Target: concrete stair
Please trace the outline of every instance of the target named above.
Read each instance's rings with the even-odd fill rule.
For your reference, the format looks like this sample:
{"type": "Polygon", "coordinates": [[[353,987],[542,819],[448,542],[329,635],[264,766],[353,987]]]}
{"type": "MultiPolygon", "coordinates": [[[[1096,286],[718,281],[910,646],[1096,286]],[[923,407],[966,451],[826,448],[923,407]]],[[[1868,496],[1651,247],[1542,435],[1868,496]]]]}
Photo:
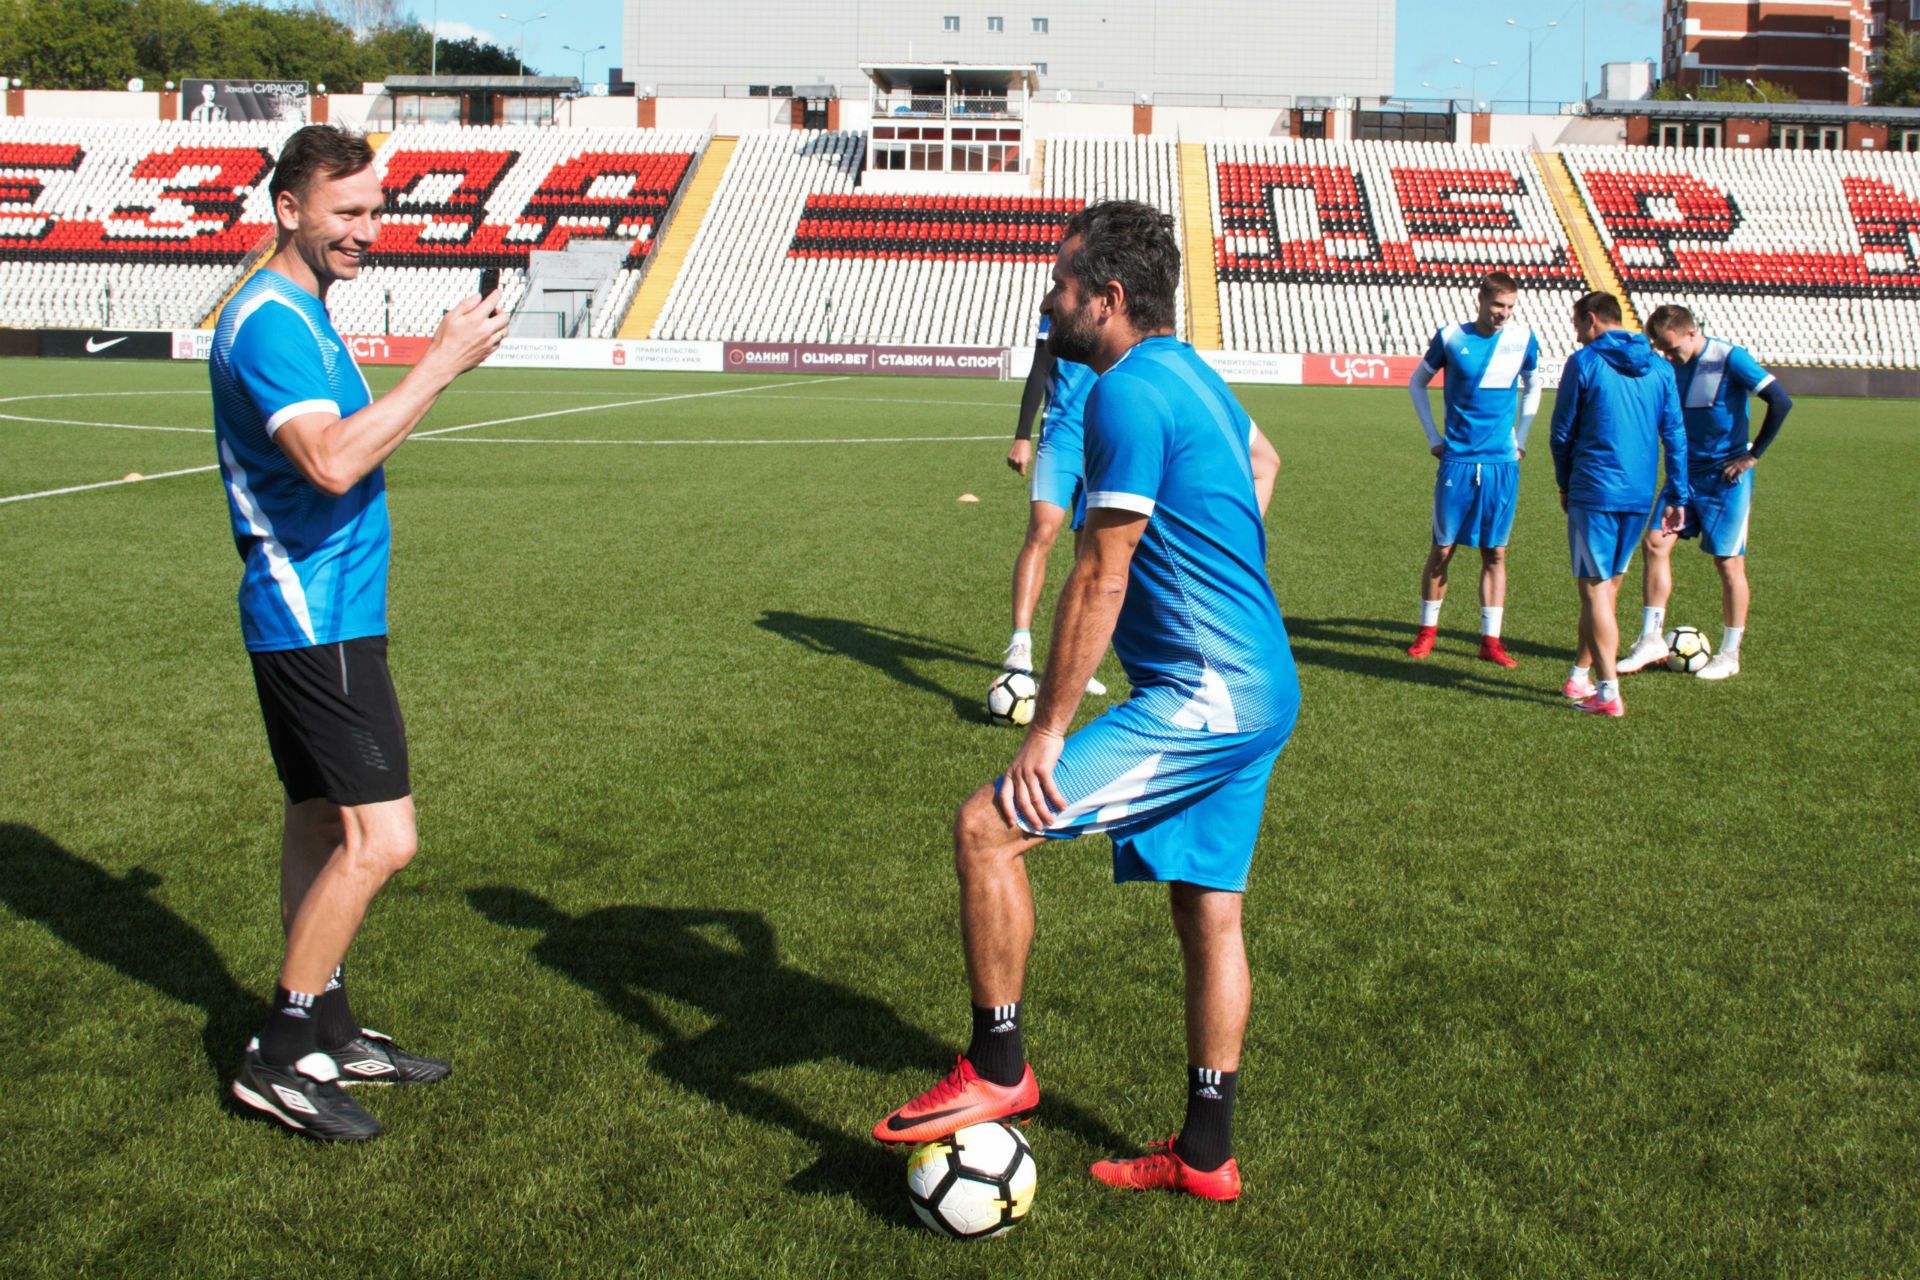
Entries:
{"type": "Polygon", "coordinates": [[[709,143],[688,189],[663,238],[657,241],[652,261],[617,336],[623,339],[644,339],[649,336],[664,309],[674,283],[684,263],[737,147],[737,137],[714,137],[709,143]]]}
{"type": "Polygon", "coordinates": [[[1204,144],[1182,142],[1179,147],[1185,269],[1187,297],[1188,339],[1195,348],[1218,351],[1224,346],[1211,211],[1211,192],[1204,144]]]}
{"type": "Polygon", "coordinates": [[[1613,294],[1620,301],[1625,328],[1638,332],[1641,326],[1631,302],[1614,269],[1601,237],[1589,214],[1576,184],[1561,155],[1557,152],[1535,151],[1534,159],[1550,197],[1566,229],[1575,254],[1586,276],[1589,289],[1613,294]]]}

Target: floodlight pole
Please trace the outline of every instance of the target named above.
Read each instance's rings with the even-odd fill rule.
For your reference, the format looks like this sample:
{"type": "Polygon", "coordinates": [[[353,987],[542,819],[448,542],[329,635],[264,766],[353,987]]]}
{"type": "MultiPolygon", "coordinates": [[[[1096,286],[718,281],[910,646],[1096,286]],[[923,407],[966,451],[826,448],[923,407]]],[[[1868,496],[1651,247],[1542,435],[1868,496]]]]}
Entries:
{"type": "Polygon", "coordinates": [[[438,18],[437,20],[438,0],[434,0],[433,10],[432,27],[430,34],[430,76],[437,76],[438,18]]]}
{"type": "Polygon", "coordinates": [[[543,12],[532,18],[524,19],[514,19],[502,11],[499,15],[501,20],[518,23],[520,31],[516,54],[516,76],[524,76],[524,45],[526,29],[531,23],[546,19],[548,15],[543,12]]]}
{"type": "Polygon", "coordinates": [[[1477,76],[1480,71],[1498,66],[1497,60],[1491,60],[1485,64],[1466,64],[1463,59],[1455,57],[1452,61],[1468,70],[1470,74],[1470,93],[1472,97],[1470,104],[1470,111],[1477,112],[1479,108],[1479,103],[1477,95],[1477,76]]]}
{"type": "Polygon", "coordinates": [[[608,47],[603,44],[589,49],[579,49],[572,46],[562,45],[563,50],[580,54],[582,60],[580,80],[583,88],[587,81],[586,72],[586,59],[591,53],[603,50],[608,47]]]}
{"type": "Polygon", "coordinates": [[[1557,21],[1551,21],[1544,24],[1535,25],[1521,24],[1512,19],[1506,19],[1506,25],[1514,26],[1528,35],[1527,111],[1530,116],[1533,110],[1533,84],[1532,73],[1534,46],[1536,42],[1533,32],[1547,31],[1557,26],[1557,21]]]}

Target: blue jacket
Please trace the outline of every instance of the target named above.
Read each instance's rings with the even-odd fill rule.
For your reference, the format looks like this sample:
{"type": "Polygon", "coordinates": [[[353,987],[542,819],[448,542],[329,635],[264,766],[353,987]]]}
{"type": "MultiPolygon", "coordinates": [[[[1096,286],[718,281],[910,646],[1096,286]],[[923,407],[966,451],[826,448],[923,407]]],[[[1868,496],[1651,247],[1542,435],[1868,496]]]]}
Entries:
{"type": "Polygon", "coordinates": [[[1687,443],[1674,372],[1666,360],[1655,357],[1643,336],[1616,329],[1607,332],[1569,357],[1557,392],[1551,430],[1551,445],[1558,484],[1571,505],[1593,510],[1647,512],[1655,501],[1663,450],[1667,485],[1659,492],[1665,504],[1683,504],[1691,499],[1687,479],[1687,443]]]}

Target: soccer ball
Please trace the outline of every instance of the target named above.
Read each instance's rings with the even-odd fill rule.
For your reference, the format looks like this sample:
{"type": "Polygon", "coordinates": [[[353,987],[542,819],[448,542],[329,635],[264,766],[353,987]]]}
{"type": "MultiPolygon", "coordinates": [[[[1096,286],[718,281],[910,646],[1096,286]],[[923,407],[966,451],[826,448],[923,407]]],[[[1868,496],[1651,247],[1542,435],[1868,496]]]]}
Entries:
{"type": "Polygon", "coordinates": [[[1031,674],[1017,670],[1007,670],[996,677],[990,686],[987,696],[987,709],[992,722],[1000,725],[1025,726],[1033,720],[1038,689],[1031,674]]]}
{"type": "Polygon", "coordinates": [[[1032,1205],[1036,1187],[1037,1170],[1030,1146],[1018,1129],[997,1121],[968,1126],[950,1136],[918,1147],[909,1158],[908,1193],[916,1214],[934,1232],[955,1239],[986,1239],[1007,1231],[1024,1217],[1032,1205]]]}
{"type": "Polygon", "coordinates": [[[1711,648],[1707,637],[1697,629],[1689,626],[1681,626],[1666,634],[1665,640],[1669,653],[1665,663],[1670,670],[1679,673],[1689,673],[1696,672],[1705,666],[1711,657],[1711,648]]]}

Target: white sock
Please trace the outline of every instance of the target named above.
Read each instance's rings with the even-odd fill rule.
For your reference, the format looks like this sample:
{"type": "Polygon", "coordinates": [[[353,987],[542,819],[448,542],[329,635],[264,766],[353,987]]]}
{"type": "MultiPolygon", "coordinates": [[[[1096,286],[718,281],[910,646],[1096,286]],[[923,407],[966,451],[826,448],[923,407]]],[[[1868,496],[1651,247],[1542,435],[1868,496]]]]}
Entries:
{"type": "Polygon", "coordinates": [[[1619,696],[1619,684],[1617,680],[1604,680],[1598,681],[1597,694],[1600,701],[1605,702],[1616,700],[1619,696]]]}
{"type": "Polygon", "coordinates": [[[1664,607],[1644,607],[1643,614],[1642,637],[1659,636],[1662,632],[1666,612],[1664,607]]]}
{"type": "Polygon", "coordinates": [[[1026,641],[1030,646],[1031,640],[1030,630],[1022,629],[1016,629],[1012,634],[1012,643],[1016,645],[1026,641]]]}
{"type": "Polygon", "coordinates": [[[1570,671],[1570,680],[1575,681],[1582,681],[1588,679],[1590,668],[1585,666],[1573,665],[1570,671]]]}
{"type": "Polygon", "coordinates": [[[1443,600],[1427,600],[1423,598],[1421,602],[1421,627],[1437,627],[1443,600]]]}
{"type": "Polygon", "coordinates": [[[1481,611],[1481,631],[1483,636],[1495,638],[1499,637],[1503,620],[1504,606],[1482,606],[1481,611]]]}
{"type": "Polygon", "coordinates": [[[1737,657],[1745,628],[1728,626],[1723,629],[1723,638],[1720,652],[1725,655],[1737,657]]]}

